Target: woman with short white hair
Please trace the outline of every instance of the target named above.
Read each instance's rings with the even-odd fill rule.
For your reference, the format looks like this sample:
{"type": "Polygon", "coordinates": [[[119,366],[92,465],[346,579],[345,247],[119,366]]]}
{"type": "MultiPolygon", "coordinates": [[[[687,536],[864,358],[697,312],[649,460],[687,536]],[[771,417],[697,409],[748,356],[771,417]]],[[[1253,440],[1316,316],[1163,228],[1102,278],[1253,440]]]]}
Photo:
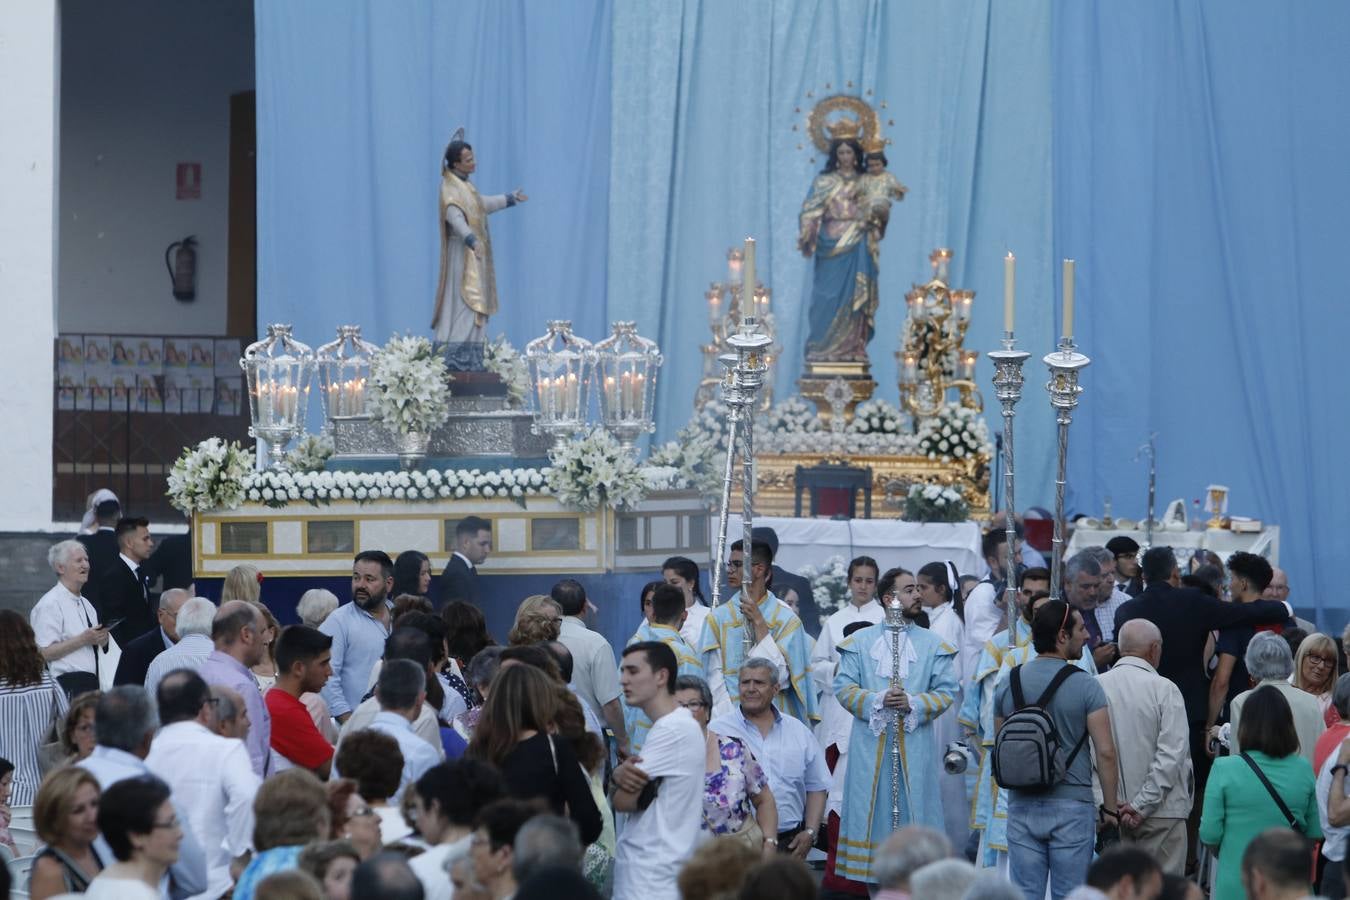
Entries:
{"type": "MultiPolygon", "coordinates": [[[[100,688],[100,666],[115,666],[115,662],[103,658],[110,641],[110,631],[100,624],[98,613],[92,604],[81,595],[90,574],[90,563],[86,547],[76,540],[64,540],[53,545],[48,551],[48,561],[57,577],[57,582],[34,606],[29,617],[38,646],[51,674],[69,696],[100,688]]],[[[108,668],[108,680],[111,684],[112,669],[108,668]]]]}
{"type": "Polygon", "coordinates": [[[303,624],[313,628],[318,628],[323,622],[339,605],[338,599],[334,593],[326,589],[317,588],[306,591],[301,597],[297,606],[297,613],[303,624]]]}
{"type": "Polygon", "coordinates": [[[1299,753],[1312,764],[1317,741],[1326,729],[1321,707],[1316,697],[1292,685],[1289,680],[1294,668],[1292,653],[1286,640],[1273,632],[1259,632],[1249,643],[1243,660],[1256,687],[1235,697],[1230,705],[1232,753],[1237,754],[1240,750],[1239,728],[1243,705],[1255,690],[1267,685],[1274,686],[1284,697],[1291,710],[1294,724],[1299,740],[1299,753]]]}

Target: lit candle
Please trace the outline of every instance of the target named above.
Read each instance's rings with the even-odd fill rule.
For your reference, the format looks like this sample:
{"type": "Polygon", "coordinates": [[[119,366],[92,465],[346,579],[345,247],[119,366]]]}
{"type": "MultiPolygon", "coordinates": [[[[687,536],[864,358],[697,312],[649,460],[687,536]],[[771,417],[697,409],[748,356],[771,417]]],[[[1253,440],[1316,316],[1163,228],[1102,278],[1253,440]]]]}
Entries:
{"type": "Polygon", "coordinates": [[[961,365],[961,377],[966,380],[970,381],[974,380],[977,355],[975,351],[967,350],[962,352],[961,365]]]}
{"type": "Polygon", "coordinates": [[[605,376],[604,383],[605,396],[608,415],[612,418],[618,414],[616,391],[616,384],[613,376],[605,376]]]}
{"type": "Polygon", "coordinates": [[[721,293],[721,286],[714,283],[705,294],[708,305],[710,325],[715,328],[721,320],[722,314],[720,305],[721,293]]]}
{"type": "Polygon", "coordinates": [[[909,309],[909,314],[916,322],[922,318],[924,298],[921,292],[916,290],[906,294],[906,299],[909,309]]]}
{"type": "Polygon", "coordinates": [[[904,360],[903,373],[905,382],[911,384],[917,381],[917,356],[911,353],[905,353],[904,360]]]}
{"type": "MultiPolygon", "coordinates": [[[[755,312],[753,304],[753,291],[756,284],[756,243],[754,237],[746,237],[744,245],[744,260],[742,274],[742,285],[747,286],[751,300],[746,309],[742,309],[742,316],[753,316],[755,312]]],[[[746,288],[743,286],[743,296],[745,296],[746,288]]]]}
{"type": "Polygon", "coordinates": [[[1068,339],[1072,339],[1074,328],[1074,293],[1075,261],[1071,259],[1064,259],[1062,272],[1063,288],[1063,336],[1068,339]]]}
{"type": "Polygon", "coordinates": [[[728,276],[730,284],[736,285],[741,283],[742,275],[742,254],[738,249],[733,248],[728,251],[728,276]]]}
{"type": "Polygon", "coordinates": [[[577,376],[574,372],[568,374],[566,385],[566,403],[569,417],[575,417],[579,404],[579,397],[577,376]]]}
{"type": "Polygon", "coordinates": [[[956,311],[958,319],[964,321],[969,320],[973,301],[973,291],[959,291],[955,292],[956,304],[956,311]]]}
{"type": "Polygon", "coordinates": [[[1010,333],[1014,332],[1015,263],[1015,255],[1011,252],[1007,252],[1004,262],[1004,331],[1010,333]]]}
{"type": "Polygon", "coordinates": [[[339,385],[331,383],[328,387],[328,410],[330,416],[334,416],[341,415],[340,402],[340,397],[339,393],[340,389],[339,385]]]}
{"type": "Polygon", "coordinates": [[[645,376],[641,373],[637,373],[634,382],[634,402],[632,408],[632,414],[636,417],[641,415],[644,407],[645,376]]]}

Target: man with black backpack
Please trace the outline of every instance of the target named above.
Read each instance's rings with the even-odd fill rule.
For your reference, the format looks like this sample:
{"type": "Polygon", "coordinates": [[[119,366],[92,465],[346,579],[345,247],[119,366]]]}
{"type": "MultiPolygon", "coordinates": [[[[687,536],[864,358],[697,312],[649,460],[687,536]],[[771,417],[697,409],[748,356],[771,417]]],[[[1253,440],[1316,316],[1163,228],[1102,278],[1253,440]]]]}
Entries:
{"type": "Polygon", "coordinates": [[[1032,621],[1032,641],[1037,657],[1011,671],[1008,681],[1000,686],[995,698],[995,744],[991,752],[995,778],[1008,793],[1008,846],[1010,879],[1029,898],[1043,898],[1048,878],[1051,898],[1062,898],[1082,882],[1092,859],[1098,828],[1118,829],[1117,761],[1105,693],[1096,679],[1069,662],[1080,659],[1087,636],[1081,613],[1060,600],[1048,600],[1037,608],[1032,621]],[[1094,810],[1093,777],[1094,750],[1105,803],[1094,810]]]}

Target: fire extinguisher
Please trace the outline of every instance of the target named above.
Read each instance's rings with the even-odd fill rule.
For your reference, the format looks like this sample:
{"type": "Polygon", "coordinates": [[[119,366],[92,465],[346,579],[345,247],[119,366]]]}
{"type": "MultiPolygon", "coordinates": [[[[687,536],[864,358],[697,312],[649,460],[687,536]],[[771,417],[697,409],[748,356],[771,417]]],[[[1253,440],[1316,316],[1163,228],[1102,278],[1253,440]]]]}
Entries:
{"type": "Polygon", "coordinates": [[[173,296],[179,301],[191,301],[195,298],[196,254],[195,247],[196,243],[195,236],[190,236],[169,245],[165,254],[165,263],[171,277],[173,296]]]}

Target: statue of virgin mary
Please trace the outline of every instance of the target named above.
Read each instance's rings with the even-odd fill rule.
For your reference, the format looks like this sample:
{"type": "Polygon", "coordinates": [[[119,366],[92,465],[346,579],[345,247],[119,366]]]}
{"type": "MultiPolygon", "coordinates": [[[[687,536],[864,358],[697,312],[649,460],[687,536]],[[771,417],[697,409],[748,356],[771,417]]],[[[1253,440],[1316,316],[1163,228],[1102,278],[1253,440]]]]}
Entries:
{"type": "Polygon", "coordinates": [[[867,362],[867,345],[873,336],[878,297],[878,252],[882,223],[875,212],[864,177],[864,151],[859,141],[852,136],[830,140],[827,164],[814,180],[800,212],[798,246],[805,257],[814,258],[814,276],[808,312],[807,362],[867,362]]]}

